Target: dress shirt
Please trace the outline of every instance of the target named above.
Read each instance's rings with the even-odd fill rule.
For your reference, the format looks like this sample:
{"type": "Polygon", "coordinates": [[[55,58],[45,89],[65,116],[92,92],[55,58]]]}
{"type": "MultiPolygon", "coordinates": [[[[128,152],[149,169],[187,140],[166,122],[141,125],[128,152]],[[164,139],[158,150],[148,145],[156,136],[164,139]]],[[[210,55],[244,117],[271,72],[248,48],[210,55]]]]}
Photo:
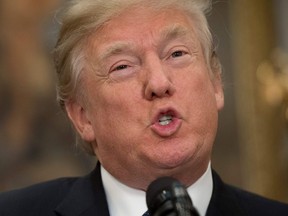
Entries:
{"type": "MultiPolygon", "coordinates": [[[[110,215],[111,216],[140,216],[147,211],[146,198],[146,194],[144,191],[131,188],[127,186],[120,182],[116,179],[101,166],[101,172],[103,184],[107,199],[110,215]]],[[[211,167],[209,162],[207,169],[203,175],[192,185],[187,188],[187,190],[192,200],[193,204],[196,208],[201,216],[205,216],[212,195],[213,185],[211,167]]]]}

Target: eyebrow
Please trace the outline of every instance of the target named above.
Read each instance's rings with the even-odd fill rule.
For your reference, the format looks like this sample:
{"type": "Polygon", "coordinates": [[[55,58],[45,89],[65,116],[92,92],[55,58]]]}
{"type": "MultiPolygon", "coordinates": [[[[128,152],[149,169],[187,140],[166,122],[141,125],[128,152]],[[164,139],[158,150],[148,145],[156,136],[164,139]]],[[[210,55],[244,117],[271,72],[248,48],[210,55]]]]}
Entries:
{"type": "Polygon", "coordinates": [[[122,42],[120,41],[116,43],[111,45],[101,54],[99,60],[100,58],[100,61],[108,58],[114,55],[120,54],[127,50],[131,50],[132,44],[128,42],[122,42]]]}
{"type": "MultiPolygon", "coordinates": [[[[186,36],[190,34],[191,32],[191,30],[178,24],[173,24],[175,25],[171,25],[165,28],[160,31],[160,44],[173,39],[186,36]]],[[[124,41],[120,41],[113,44],[111,45],[101,54],[99,58],[100,62],[104,61],[103,60],[108,58],[114,55],[120,54],[126,51],[134,49],[133,48],[133,44],[129,42],[124,41]]]]}
{"type": "Polygon", "coordinates": [[[191,29],[189,29],[183,26],[178,24],[174,24],[174,25],[169,26],[160,31],[160,41],[165,41],[174,40],[172,39],[183,37],[188,35],[191,34],[191,29]]]}

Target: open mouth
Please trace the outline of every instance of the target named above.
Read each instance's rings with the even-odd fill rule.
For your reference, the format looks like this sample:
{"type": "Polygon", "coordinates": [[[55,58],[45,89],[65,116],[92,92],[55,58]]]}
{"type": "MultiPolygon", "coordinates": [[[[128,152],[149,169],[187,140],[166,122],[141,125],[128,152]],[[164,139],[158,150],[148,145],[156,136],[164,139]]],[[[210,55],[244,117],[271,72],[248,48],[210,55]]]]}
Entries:
{"type": "Polygon", "coordinates": [[[151,129],[158,135],[162,137],[167,137],[172,135],[178,131],[181,126],[182,122],[182,120],[179,114],[174,109],[168,108],[166,109],[159,110],[158,114],[155,116],[152,126],[151,124],[151,129]]]}
{"type": "Polygon", "coordinates": [[[159,113],[157,120],[158,124],[162,126],[164,126],[168,125],[173,122],[175,117],[177,117],[174,111],[172,110],[169,110],[159,113]]]}
{"type": "Polygon", "coordinates": [[[165,126],[169,124],[173,121],[173,116],[170,114],[165,114],[161,116],[158,121],[160,125],[165,126]]]}

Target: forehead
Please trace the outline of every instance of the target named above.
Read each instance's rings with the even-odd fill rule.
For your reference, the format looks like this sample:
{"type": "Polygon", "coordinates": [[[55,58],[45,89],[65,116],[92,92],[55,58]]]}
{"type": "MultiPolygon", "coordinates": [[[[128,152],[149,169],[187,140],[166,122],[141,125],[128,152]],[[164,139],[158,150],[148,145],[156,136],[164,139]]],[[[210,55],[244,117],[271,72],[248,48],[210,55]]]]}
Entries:
{"type": "Polygon", "coordinates": [[[165,8],[157,10],[147,7],[131,7],[126,9],[106,23],[107,28],[117,25],[118,29],[128,27],[126,26],[132,27],[136,27],[141,26],[142,30],[148,29],[152,27],[160,27],[164,24],[171,23],[175,23],[179,22],[187,24],[191,24],[191,19],[187,16],[185,12],[175,8],[165,8]]]}
{"type": "MultiPolygon", "coordinates": [[[[92,48],[98,48],[103,44],[120,42],[133,43],[133,41],[142,42],[143,44],[150,39],[155,39],[156,41],[160,37],[165,39],[169,37],[174,37],[187,35],[189,34],[192,38],[196,37],[194,32],[194,25],[193,21],[185,12],[178,10],[168,8],[156,11],[150,8],[143,8],[128,8],[118,15],[114,17],[107,22],[99,29],[91,35],[89,39],[91,43],[98,46],[92,48]]],[[[115,45],[120,47],[121,45],[115,45]]]]}

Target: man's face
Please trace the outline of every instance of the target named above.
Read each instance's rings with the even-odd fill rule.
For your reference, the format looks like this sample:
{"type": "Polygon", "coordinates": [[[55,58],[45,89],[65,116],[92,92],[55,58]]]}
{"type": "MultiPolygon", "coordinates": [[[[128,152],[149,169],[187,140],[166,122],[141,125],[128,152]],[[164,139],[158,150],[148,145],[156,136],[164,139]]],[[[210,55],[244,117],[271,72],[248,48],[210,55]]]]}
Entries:
{"type": "Polygon", "coordinates": [[[207,168],[217,128],[218,111],[223,105],[223,93],[219,76],[211,77],[205,61],[199,40],[195,32],[195,23],[179,11],[172,10],[152,11],[148,9],[139,8],[125,12],[110,21],[89,38],[89,48],[87,61],[89,64],[81,79],[83,92],[87,102],[76,106],[80,109],[67,109],[76,124],[82,138],[89,142],[93,142],[93,148],[100,162],[111,174],[124,183],[133,187],[145,189],[149,182],[160,176],[167,175],[173,176],[188,184],[193,183],[207,168]],[[73,114],[72,110],[79,110],[73,114]]]}

